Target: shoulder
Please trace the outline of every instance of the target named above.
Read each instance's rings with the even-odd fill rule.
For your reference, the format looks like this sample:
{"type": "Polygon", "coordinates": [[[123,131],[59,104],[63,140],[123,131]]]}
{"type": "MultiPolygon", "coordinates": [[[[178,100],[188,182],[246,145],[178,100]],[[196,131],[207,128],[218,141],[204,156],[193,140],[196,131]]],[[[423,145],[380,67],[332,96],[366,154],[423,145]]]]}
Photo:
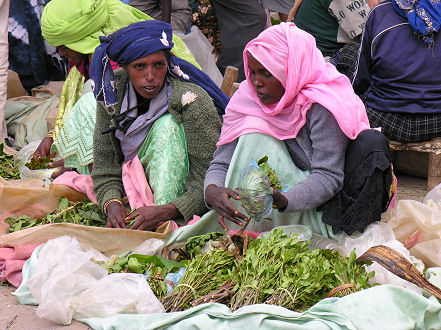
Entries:
{"type": "Polygon", "coordinates": [[[205,90],[199,86],[193,83],[180,80],[173,77],[170,77],[173,86],[173,90],[172,94],[170,98],[170,106],[176,109],[180,109],[192,107],[192,105],[196,105],[200,106],[203,105],[214,108],[214,104],[211,98],[205,90]]]}

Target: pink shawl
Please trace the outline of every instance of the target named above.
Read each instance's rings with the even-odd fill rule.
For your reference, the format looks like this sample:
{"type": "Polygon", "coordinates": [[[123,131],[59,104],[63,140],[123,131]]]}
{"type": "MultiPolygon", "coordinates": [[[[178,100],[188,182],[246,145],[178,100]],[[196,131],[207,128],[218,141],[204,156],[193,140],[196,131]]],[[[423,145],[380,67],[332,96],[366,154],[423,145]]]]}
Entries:
{"type": "Polygon", "coordinates": [[[256,38],[247,44],[243,53],[245,73],[247,79],[241,83],[239,88],[230,101],[226,109],[221,135],[217,145],[219,146],[233,141],[242,135],[257,132],[272,136],[280,140],[295,138],[306,121],[306,113],[313,103],[319,103],[331,112],[337,121],[342,131],[351,139],[355,139],[360,132],[370,127],[365,108],[359,97],[355,94],[348,78],[338,72],[334,66],[325,62],[321,53],[316,47],[315,39],[309,34],[298,28],[292,23],[282,23],[265,30],[256,38]],[[261,103],[251,82],[247,54],[249,53],[258,60],[272,75],[280,81],[286,91],[278,103],[267,106],[261,103]]]}

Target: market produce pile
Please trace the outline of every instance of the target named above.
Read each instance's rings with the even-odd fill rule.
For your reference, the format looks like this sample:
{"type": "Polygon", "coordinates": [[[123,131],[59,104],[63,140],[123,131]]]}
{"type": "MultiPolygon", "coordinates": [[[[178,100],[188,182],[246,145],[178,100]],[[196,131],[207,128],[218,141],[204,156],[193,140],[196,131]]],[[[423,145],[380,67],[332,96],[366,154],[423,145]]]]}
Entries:
{"type": "Polygon", "coordinates": [[[3,144],[0,144],[0,176],[5,179],[8,180],[13,180],[20,179],[20,174],[18,170],[14,167],[14,163],[13,156],[5,154],[3,151],[3,144]]]}
{"type": "Polygon", "coordinates": [[[203,303],[214,302],[222,303],[230,307],[233,311],[247,305],[263,303],[277,305],[296,311],[303,311],[328,296],[341,296],[365,289],[370,287],[369,279],[374,276],[373,272],[368,274],[364,267],[369,261],[357,262],[354,250],[349,258],[342,257],[339,253],[331,250],[310,249],[308,241],[300,241],[298,237],[286,233],[281,229],[276,229],[262,237],[254,240],[248,245],[248,237],[244,235],[229,236],[222,233],[211,233],[189,239],[184,247],[174,249],[168,252],[168,257],[176,258],[178,262],[156,257],[136,255],[115,257],[106,267],[109,272],[129,272],[144,273],[153,291],[163,304],[167,312],[181,311],[203,303]],[[186,269],[179,282],[172,283],[166,278],[179,272],[183,272],[182,266],[186,269]]]}
{"type": "Polygon", "coordinates": [[[103,227],[106,225],[107,218],[103,213],[98,205],[89,201],[75,202],[71,202],[66,198],[60,198],[57,210],[41,218],[34,219],[26,215],[24,215],[17,217],[10,217],[5,219],[9,225],[8,232],[15,232],[24,229],[30,228],[35,226],[53,223],[71,223],[90,226],[103,227]]]}

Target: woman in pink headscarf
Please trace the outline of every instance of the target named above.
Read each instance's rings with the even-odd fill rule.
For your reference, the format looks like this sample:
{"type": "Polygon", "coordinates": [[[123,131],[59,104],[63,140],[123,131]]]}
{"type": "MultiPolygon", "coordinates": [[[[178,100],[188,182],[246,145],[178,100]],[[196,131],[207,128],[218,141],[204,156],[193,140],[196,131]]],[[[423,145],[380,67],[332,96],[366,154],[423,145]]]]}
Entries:
{"type": "MultiPolygon", "coordinates": [[[[244,51],[244,62],[246,78],[232,98],[226,110],[221,136],[205,179],[205,201],[219,214],[219,223],[226,229],[224,218],[238,225],[249,219],[231,204],[230,198],[241,199],[236,191],[225,187],[225,179],[238,142],[244,136],[255,133],[263,134],[284,142],[296,167],[310,172],[306,178],[285,192],[273,191],[274,205],[280,213],[296,213],[319,208],[324,211],[321,221],[331,226],[334,233],[344,231],[351,235],[355,230],[362,231],[370,222],[378,220],[390,201],[390,189],[392,181],[388,142],[382,133],[370,129],[369,123],[363,103],[355,94],[347,77],[339,73],[334,66],[325,62],[321,53],[316,47],[314,38],[291,23],[282,23],[266,30],[248,44],[244,51]]],[[[253,147],[261,153],[265,146],[260,144],[253,147]]]]}

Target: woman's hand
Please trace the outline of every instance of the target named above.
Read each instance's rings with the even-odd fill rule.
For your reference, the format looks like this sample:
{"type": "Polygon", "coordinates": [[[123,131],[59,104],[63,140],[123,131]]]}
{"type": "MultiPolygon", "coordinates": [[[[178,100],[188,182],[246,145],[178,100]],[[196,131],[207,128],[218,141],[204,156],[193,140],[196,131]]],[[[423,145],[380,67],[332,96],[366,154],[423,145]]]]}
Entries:
{"type": "Polygon", "coordinates": [[[157,229],[162,222],[173,219],[179,216],[181,214],[174,205],[170,203],[170,204],[159,206],[150,206],[140,207],[130,214],[125,218],[125,222],[127,223],[136,218],[135,222],[133,224],[130,228],[131,229],[149,231],[153,231],[157,229]]]}
{"type": "Polygon", "coordinates": [[[64,173],[68,171],[73,171],[76,169],[72,168],[68,168],[64,167],[64,160],[62,159],[60,160],[58,160],[49,164],[50,167],[53,168],[61,167],[60,169],[54,172],[51,176],[52,179],[55,179],[64,173]]]}
{"type": "Polygon", "coordinates": [[[126,210],[123,205],[117,202],[111,202],[107,207],[107,223],[106,227],[109,228],[127,228],[126,224],[124,220],[125,220],[127,214],[126,210]]]}
{"type": "Polygon", "coordinates": [[[275,205],[279,211],[284,211],[288,205],[288,201],[286,197],[276,189],[272,188],[271,189],[273,192],[273,205],[275,205]]]}
{"type": "Polygon", "coordinates": [[[50,150],[53,143],[53,138],[51,137],[45,137],[40,143],[35,152],[34,153],[33,158],[43,158],[47,156],[51,157],[51,158],[55,156],[55,154],[50,154],[50,150]]]}
{"type": "Polygon", "coordinates": [[[213,184],[207,186],[205,194],[206,198],[206,203],[212,207],[219,215],[219,223],[225,231],[228,231],[228,226],[225,224],[224,219],[225,218],[241,226],[243,225],[243,221],[250,221],[247,217],[239,212],[231,203],[228,199],[232,198],[236,200],[240,200],[239,195],[234,190],[224,187],[219,187],[213,184]]]}

